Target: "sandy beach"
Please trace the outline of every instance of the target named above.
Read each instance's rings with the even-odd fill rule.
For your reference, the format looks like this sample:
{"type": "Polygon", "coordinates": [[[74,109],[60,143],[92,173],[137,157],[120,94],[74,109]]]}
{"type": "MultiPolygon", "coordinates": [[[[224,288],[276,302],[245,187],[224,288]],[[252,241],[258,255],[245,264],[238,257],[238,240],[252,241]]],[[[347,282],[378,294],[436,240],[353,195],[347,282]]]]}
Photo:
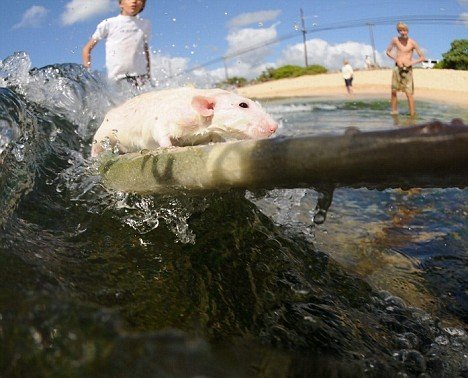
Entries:
{"type": "MultiPolygon", "coordinates": [[[[239,88],[238,93],[247,97],[261,99],[271,98],[315,96],[319,97],[352,98],[346,94],[345,85],[340,73],[326,73],[328,74],[311,75],[290,79],[285,79],[239,88]]],[[[421,100],[433,101],[439,103],[446,103],[464,107],[468,107],[468,71],[431,69],[414,69],[415,95],[416,101],[421,100]]],[[[390,85],[392,73],[392,69],[382,69],[380,70],[369,70],[355,71],[353,85],[355,98],[390,98],[390,85]]],[[[398,93],[398,99],[406,101],[405,93],[398,93]]]]}

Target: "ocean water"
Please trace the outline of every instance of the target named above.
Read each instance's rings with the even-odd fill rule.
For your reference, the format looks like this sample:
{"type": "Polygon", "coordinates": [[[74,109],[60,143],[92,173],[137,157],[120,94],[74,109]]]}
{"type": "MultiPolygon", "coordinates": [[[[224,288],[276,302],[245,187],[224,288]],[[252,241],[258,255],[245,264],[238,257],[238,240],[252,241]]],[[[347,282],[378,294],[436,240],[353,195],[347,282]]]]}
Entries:
{"type": "MultiPolygon", "coordinates": [[[[398,190],[335,189],[324,223],[313,223],[319,193],[313,189],[215,192],[202,196],[141,196],[111,192],[101,185],[95,162],[89,158],[91,140],[106,111],[132,93],[118,93],[101,77],[70,63],[33,69],[27,53],[18,53],[0,62],[0,376],[36,376],[285,377],[388,376],[453,377],[467,375],[467,296],[468,190],[459,188],[398,190]]],[[[267,101],[262,104],[280,123],[279,136],[342,134],[347,127],[357,127],[363,131],[393,129],[437,119],[447,123],[454,118],[468,119],[466,109],[417,101],[418,118],[414,121],[405,116],[405,102],[401,102],[402,116],[391,118],[388,101],[303,98],[267,101]]]]}

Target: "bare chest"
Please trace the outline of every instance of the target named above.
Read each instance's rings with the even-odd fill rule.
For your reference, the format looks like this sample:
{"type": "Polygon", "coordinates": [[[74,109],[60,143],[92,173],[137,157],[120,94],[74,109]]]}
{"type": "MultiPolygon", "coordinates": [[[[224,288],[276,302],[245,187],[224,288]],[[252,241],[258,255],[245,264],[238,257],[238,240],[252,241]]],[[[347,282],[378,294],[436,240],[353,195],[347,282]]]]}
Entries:
{"type": "Polygon", "coordinates": [[[412,52],[414,49],[414,45],[410,39],[402,39],[398,38],[397,40],[396,38],[395,44],[398,50],[405,53],[412,52]]]}

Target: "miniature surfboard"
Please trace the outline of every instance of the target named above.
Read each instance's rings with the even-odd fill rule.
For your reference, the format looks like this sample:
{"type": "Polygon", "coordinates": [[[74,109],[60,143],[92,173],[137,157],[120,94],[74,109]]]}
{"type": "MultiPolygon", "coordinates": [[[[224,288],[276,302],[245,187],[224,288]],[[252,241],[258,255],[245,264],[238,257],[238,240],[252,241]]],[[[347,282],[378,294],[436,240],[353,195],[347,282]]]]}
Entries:
{"type": "Polygon", "coordinates": [[[434,187],[464,187],[468,185],[468,127],[459,122],[448,124],[435,122],[402,129],[373,132],[361,132],[357,129],[347,130],[344,135],[331,135],[290,138],[278,138],[218,143],[207,145],[171,148],[109,156],[105,154],[101,157],[100,171],[105,185],[112,190],[145,194],[169,194],[184,191],[189,192],[237,189],[247,189],[347,187],[387,188],[434,187]]]}

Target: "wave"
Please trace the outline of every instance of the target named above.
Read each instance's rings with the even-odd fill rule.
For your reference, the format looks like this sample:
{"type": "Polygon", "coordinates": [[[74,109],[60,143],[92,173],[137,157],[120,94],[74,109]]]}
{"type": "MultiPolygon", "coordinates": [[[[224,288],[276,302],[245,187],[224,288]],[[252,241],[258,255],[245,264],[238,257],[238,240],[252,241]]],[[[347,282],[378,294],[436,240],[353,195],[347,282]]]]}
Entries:
{"type": "MultiPolygon", "coordinates": [[[[0,370],[7,375],[38,375],[121,374],[123,365],[131,372],[178,376],[185,374],[241,376],[252,376],[253,365],[276,372],[278,360],[284,362],[284,375],[311,375],[319,371],[323,376],[348,373],[351,365],[358,375],[431,374],[439,376],[456,376],[462,367],[465,333],[455,320],[452,325],[441,324],[433,314],[407,304],[391,293],[374,288],[315,247],[314,230],[304,230],[304,220],[312,211],[308,191],[272,191],[262,195],[235,191],[197,196],[143,196],[110,192],[101,184],[97,163],[89,158],[91,138],[107,110],[131,94],[117,93],[100,75],[73,64],[59,64],[33,69],[27,53],[17,53],[1,61],[0,116],[0,270],[3,291],[0,297],[0,370]],[[284,214],[294,214],[301,221],[292,221],[284,214]],[[272,217],[265,215],[270,208],[272,217]]],[[[314,111],[338,113],[342,104],[320,103],[312,106],[301,103],[270,108],[279,114],[314,111]]],[[[346,211],[346,198],[340,208],[346,211]]]]}

